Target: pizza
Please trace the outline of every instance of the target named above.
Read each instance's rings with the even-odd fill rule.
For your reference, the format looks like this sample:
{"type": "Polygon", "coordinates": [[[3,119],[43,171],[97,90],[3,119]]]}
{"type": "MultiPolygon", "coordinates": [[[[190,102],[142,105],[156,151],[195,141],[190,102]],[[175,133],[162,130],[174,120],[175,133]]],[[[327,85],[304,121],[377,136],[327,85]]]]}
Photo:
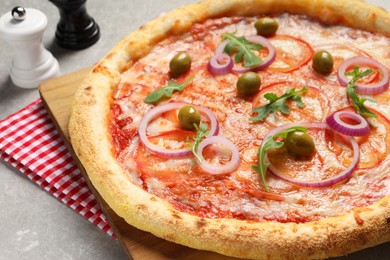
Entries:
{"type": "Polygon", "coordinates": [[[390,57],[390,15],[383,10],[360,1],[329,0],[307,1],[246,0],[214,1],[209,0],[181,7],[159,17],[126,36],[94,67],[75,95],[69,127],[71,142],[93,185],[113,210],[131,225],[167,240],[194,248],[242,258],[273,259],[294,259],[325,258],[342,255],[390,241],[390,100],[389,79],[390,57]]]}

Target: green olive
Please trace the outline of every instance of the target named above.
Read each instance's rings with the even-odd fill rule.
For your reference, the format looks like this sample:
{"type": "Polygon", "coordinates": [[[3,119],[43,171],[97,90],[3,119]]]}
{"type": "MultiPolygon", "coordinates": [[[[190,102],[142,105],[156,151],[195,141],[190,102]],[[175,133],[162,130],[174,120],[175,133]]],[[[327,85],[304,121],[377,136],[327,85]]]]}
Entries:
{"type": "Polygon", "coordinates": [[[179,52],[172,58],[169,64],[170,70],[171,73],[175,76],[177,76],[188,71],[190,69],[192,60],[191,61],[191,57],[185,52],[179,52]]]}
{"type": "Polygon", "coordinates": [[[258,91],[260,87],[261,82],[260,78],[258,74],[254,72],[246,72],[239,77],[236,85],[237,87],[237,91],[239,95],[246,97],[250,96],[258,91]]]}
{"type": "Polygon", "coordinates": [[[313,154],[315,150],[315,145],[313,140],[311,136],[307,133],[298,131],[296,131],[288,133],[285,141],[285,145],[288,151],[292,154],[298,156],[309,156],[313,154]]]}
{"type": "Polygon", "coordinates": [[[279,26],[275,19],[268,17],[264,17],[259,19],[255,22],[255,27],[258,35],[265,36],[271,36],[275,34],[279,26]]]}
{"type": "Polygon", "coordinates": [[[326,51],[319,51],[314,54],[312,62],[312,67],[317,73],[327,76],[325,75],[329,75],[332,72],[333,68],[333,59],[330,53],[326,51]]]}
{"type": "Polygon", "coordinates": [[[194,107],[189,105],[185,105],[179,110],[178,115],[180,125],[183,129],[187,130],[191,130],[195,129],[195,128],[194,124],[199,126],[201,120],[199,111],[194,107]]]}

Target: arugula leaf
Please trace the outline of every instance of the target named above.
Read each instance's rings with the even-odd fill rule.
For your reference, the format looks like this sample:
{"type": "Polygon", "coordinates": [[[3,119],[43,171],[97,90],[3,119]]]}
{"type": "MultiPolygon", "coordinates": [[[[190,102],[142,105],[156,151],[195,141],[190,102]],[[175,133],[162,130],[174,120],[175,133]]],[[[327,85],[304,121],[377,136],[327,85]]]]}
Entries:
{"type": "Polygon", "coordinates": [[[232,52],[236,51],[235,58],[235,63],[239,63],[243,60],[245,67],[250,68],[262,64],[262,59],[255,54],[252,50],[260,50],[264,47],[262,45],[253,43],[248,41],[244,36],[238,37],[231,33],[224,33],[223,36],[223,40],[229,39],[230,40],[224,49],[224,52],[230,55],[232,52]]]}
{"type": "Polygon", "coordinates": [[[265,191],[268,192],[268,187],[266,183],[266,178],[265,180],[267,170],[269,163],[265,163],[265,156],[268,150],[270,149],[279,148],[283,146],[285,142],[279,141],[275,141],[275,138],[280,137],[278,138],[284,139],[286,138],[288,133],[296,131],[305,132],[308,130],[304,127],[299,126],[295,126],[286,129],[272,136],[266,137],[268,138],[263,141],[263,144],[259,147],[258,154],[258,164],[253,166],[252,167],[253,170],[260,174],[265,191]]]}
{"type": "Polygon", "coordinates": [[[280,111],[285,114],[290,114],[290,109],[285,103],[289,100],[293,100],[299,108],[304,106],[300,94],[307,92],[308,89],[305,87],[298,91],[295,91],[295,88],[288,89],[283,95],[279,96],[273,93],[268,93],[263,96],[270,102],[268,104],[254,108],[251,113],[257,113],[257,116],[249,118],[250,121],[261,121],[268,116],[271,112],[275,112],[280,111]]]}
{"type": "Polygon", "coordinates": [[[354,108],[362,115],[368,117],[377,117],[377,115],[364,106],[364,102],[368,100],[368,101],[375,102],[375,100],[367,98],[362,98],[357,95],[355,82],[360,79],[371,74],[373,71],[372,69],[368,69],[364,71],[360,71],[358,66],[355,66],[353,70],[353,71],[344,73],[347,76],[352,76],[352,79],[348,82],[347,89],[347,94],[348,96],[351,100],[354,108]]]}
{"type": "Polygon", "coordinates": [[[189,82],[191,82],[194,78],[195,77],[190,77],[190,78],[183,82],[184,83],[179,84],[175,82],[168,82],[167,85],[148,94],[144,100],[145,103],[155,103],[159,101],[163,96],[167,97],[171,97],[174,91],[177,91],[182,92],[189,82]]]}
{"type": "Polygon", "coordinates": [[[194,125],[194,126],[196,130],[196,137],[194,137],[192,144],[187,138],[187,145],[194,155],[200,162],[201,160],[197,154],[197,150],[200,142],[207,137],[209,132],[207,131],[208,127],[206,124],[201,123],[199,126],[195,124],[194,125]]]}

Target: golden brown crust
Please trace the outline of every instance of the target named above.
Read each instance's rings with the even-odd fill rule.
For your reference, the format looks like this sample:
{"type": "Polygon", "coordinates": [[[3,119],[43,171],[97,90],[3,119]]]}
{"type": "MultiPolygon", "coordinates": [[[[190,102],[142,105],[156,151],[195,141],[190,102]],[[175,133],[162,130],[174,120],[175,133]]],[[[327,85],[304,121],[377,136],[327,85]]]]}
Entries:
{"type": "Polygon", "coordinates": [[[286,224],[269,222],[263,223],[256,223],[231,219],[207,219],[185,214],[174,209],[170,204],[134,185],[126,178],[127,174],[116,161],[112,154],[113,149],[108,131],[108,120],[112,91],[119,82],[121,73],[138,59],[146,55],[155,44],[170,34],[179,34],[185,31],[193,24],[211,17],[218,17],[232,15],[256,15],[268,13],[290,12],[309,15],[318,19],[325,23],[339,23],[369,31],[378,32],[390,37],[390,15],[381,9],[367,5],[357,0],[352,6],[351,1],[333,0],[210,0],[179,8],[150,22],[126,37],[100,61],[80,87],[75,97],[69,128],[72,144],[79,158],[86,169],[91,182],[114,211],[132,225],[166,239],[195,248],[214,251],[224,254],[238,257],[266,259],[297,259],[320,258],[342,255],[364,248],[390,241],[390,196],[386,197],[372,205],[362,208],[357,208],[341,216],[322,219],[318,221],[301,224],[290,223],[286,224]]]}

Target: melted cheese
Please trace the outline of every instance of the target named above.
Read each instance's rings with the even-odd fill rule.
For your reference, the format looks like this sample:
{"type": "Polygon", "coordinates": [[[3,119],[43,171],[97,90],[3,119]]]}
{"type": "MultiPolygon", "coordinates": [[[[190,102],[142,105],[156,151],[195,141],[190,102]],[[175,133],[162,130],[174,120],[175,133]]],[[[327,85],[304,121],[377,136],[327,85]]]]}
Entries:
{"type": "MultiPolygon", "coordinates": [[[[275,18],[279,24],[277,35],[299,39],[291,40],[270,39],[286,58],[279,56],[270,68],[259,72],[262,82],[261,95],[268,91],[275,92],[292,87],[300,88],[309,86],[309,93],[301,97],[306,106],[300,109],[291,103],[291,115],[272,114],[263,122],[250,124],[249,119],[256,99],[242,99],[236,95],[236,82],[239,75],[233,73],[214,77],[207,70],[207,64],[224,32],[235,32],[239,35],[255,34],[254,24],[255,18],[226,18],[211,20],[194,26],[190,32],[181,36],[172,36],[156,46],[149,55],[141,59],[131,68],[122,74],[122,80],[114,97],[114,103],[120,106],[122,112],[113,120],[121,120],[131,117],[130,123],[118,131],[136,129],[140,119],[153,106],[142,102],[146,95],[169,82],[169,61],[179,51],[186,51],[192,58],[191,71],[176,81],[182,81],[191,76],[195,76],[193,82],[180,93],[174,93],[170,100],[205,106],[214,112],[220,123],[220,134],[231,140],[240,150],[241,164],[235,172],[221,176],[214,176],[202,172],[192,159],[168,159],[152,154],[143,147],[136,136],[125,149],[118,150],[117,159],[129,173],[129,180],[158,196],[171,202],[177,209],[196,215],[213,218],[225,217],[258,221],[270,220],[282,222],[304,222],[341,214],[357,206],[369,205],[390,193],[390,121],[390,91],[371,97],[378,100],[376,104],[366,103],[377,110],[379,117],[369,120],[372,130],[369,137],[358,140],[361,152],[361,157],[358,168],[349,180],[331,187],[316,189],[303,188],[281,181],[268,174],[267,179],[271,194],[264,193],[260,178],[251,168],[257,161],[257,150],[264,136],[275,126],[289,122],[323,121],[328,114],[341,109],[351,109],[344,87],[339,86],[335,72],[327,77],[318,76],[310,67],[311,47],[314,51],[322,49],[328,50],[334,56],[336,69],[342,60],[357,55],[370,56],[390,67],[390,40],[382,36],[346,28],[341,26],[325,27],[304,17],[285,14],[275,18]],[[287,200],[279,201],[272,194],[282,195],[287,200]],[[286,70],[286,66],[290,72],[282,72],[277,69],[286,70]],[[267,87],[277,84],[278,88],[267,87]],[[303,41],[307,46],[302,46],[303,41]]],[[[321,180],[335,175],[350,164],[352,152],[348,146],[336,138],[327,137],[324,133],[313,133],[317,149],[317,155],[305,165],[288,158],[279,161],[286,173],[300,180],[321,180]]],[[[147,130],[150,136],[174,129],[178,126],[161,117],[153,122],[147,130]]],[[[158,144],[173,147],[183,147],[181,142],[159,140],[158,144]]],[[[265,102],[260,95],[258,102],[265,102]]]]}

